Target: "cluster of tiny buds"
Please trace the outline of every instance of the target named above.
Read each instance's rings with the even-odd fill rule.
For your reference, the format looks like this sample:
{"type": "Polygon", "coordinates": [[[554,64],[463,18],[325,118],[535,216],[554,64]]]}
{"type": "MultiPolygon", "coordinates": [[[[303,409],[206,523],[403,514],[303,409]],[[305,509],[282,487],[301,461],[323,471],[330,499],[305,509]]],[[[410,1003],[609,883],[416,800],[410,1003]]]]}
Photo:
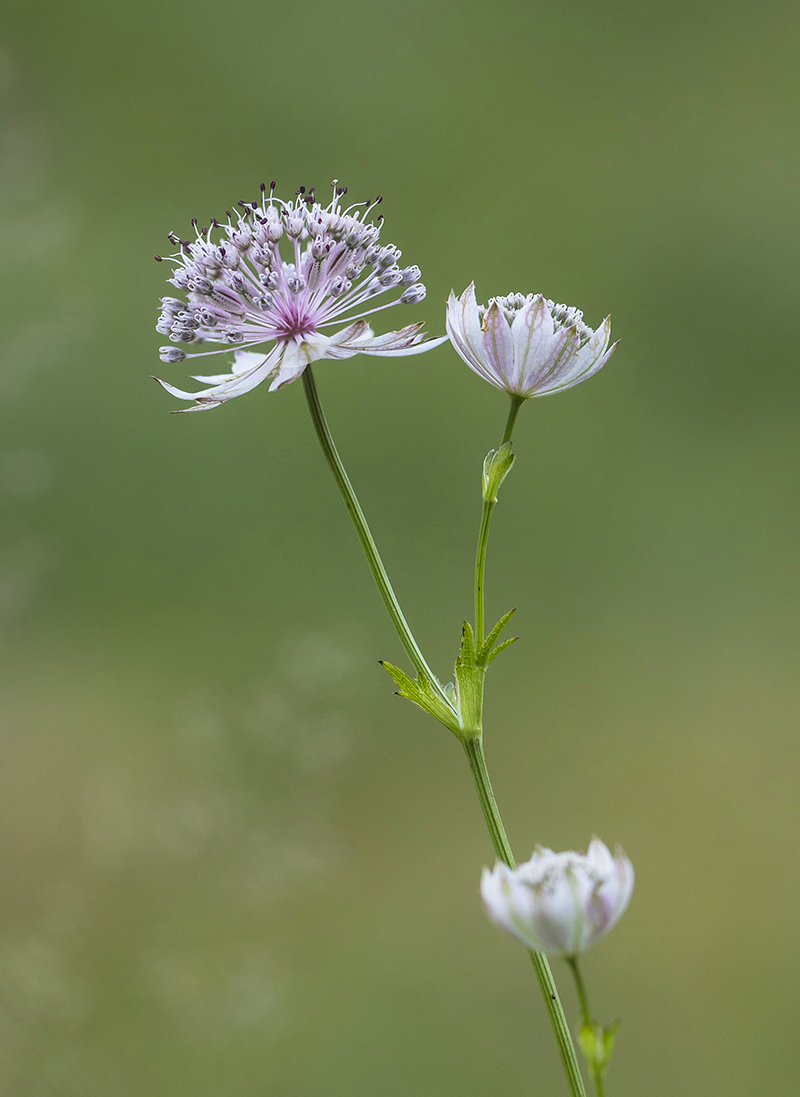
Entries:
{"type": "MultiPolygon", "coordinates": [[[[176,265],[169,282],[188,298],[163,297],[157,330],[175,343],[218,343],[242,346],[309,335],[341,318],[349,322],[379,309],[362,310],[366,302],[390,290],[399,289],[399,297],[383,305],[417,303],[426,296],[418,266],[399,267],[401,252],[395,246],[378,244],[382,218],[375,223],[365,220],[382,198],[340,209],[340,202],[347,190],[334,181],[334,198],[325,208],[315,199],[314,192],[301,187],[293,201],[276,200],[274,181],[268,191],[263,183],[260,202],[240,202],[235,214],[228,210],[225,224],[214,220],[209,227],[199,228],[194,219],[195,239],[187,242],[171,232],[169,239],[180,250],[166,259],[176,265]],[[287,242],[291,258],[281,256],[280,244],[287,242]]],[[[176,347],[162,347],[161,360],[179,362],[187,356],[176,347]]]]}
{"type": "MultiPolygon", "coordinates": [[[[542,298],[553,319],[556,330],[563,328],[576,330],[578,335],[578,346],[583,346],[595,332],[584,323],[582,311],[573,307],[555,303],[551,300],[542,298]]],[[[510,325],[518,312],[538,295],[514,293],[509,295],[490,298],[487,306],[479,306],[479,316],[482,323],[487,310],[494,304],[499,307],[510,325]]]]}

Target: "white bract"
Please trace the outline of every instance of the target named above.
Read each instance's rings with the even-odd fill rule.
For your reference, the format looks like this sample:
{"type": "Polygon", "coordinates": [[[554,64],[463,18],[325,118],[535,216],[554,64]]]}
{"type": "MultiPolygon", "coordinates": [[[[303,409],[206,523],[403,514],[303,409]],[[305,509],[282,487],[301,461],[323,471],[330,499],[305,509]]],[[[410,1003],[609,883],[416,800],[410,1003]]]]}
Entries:
{"type": "Polygon", "coordinates": [[[426,339],[420,322],[377,337],[364,317],[395,304],[413,304],[425,299],[418,266],[399,267],[400,251],[392,245],[379,245],[380,224],[365,219],[381,199],[340,209],[340,200],[347,190],[334,183],[334,198],[325,208],[301,187],[295,200],[281,201],[263,186],[260,202],[241,202],[235,215],[229,211],[226,223],[198,229],[194,220],[195,239],[189,242],[169,234],[179,251],[165,260],[176,264],[170,280],[187,298],[163,297],[157,330],[176,344],[223,344],[222,349],[190,354],[176,346],[160,347],[161,360],[170,363],[236,349],[231,374],[193,376],[211,387],[190,393],[159,381],[168,392],[182,400],[196,401],[186,412],[213,407],[249,391],[269,377],[273,391],[297,379],[309,363],[321,358],[342,359],[360,353],[384,356],[418,354],[440,344],[448,338],[426,339]],[[389,291],[395,294],[392,300],[375,306],[373,300],[389,291]],[[269,343],[275,344],[264,352],[245,349],[269,343]],[[333,334],[327,330],[341,322],[347,325],[333,334]]]}
{"type": "Polygon", "coordinates": [[[531,859],[513,870],[499,861],[492,870],[484,869],[481,884],[481,894],[489,917],[533,950],[568,957],[577,955],[601,938],[618,922],[630,900],[634,884],[634,870],[631,862],[618,846],[614,857],[602,841],[593,837],[586,854],[571,851],[556,853],[549,849],[537,847],[531,859]]]}
{"type": "Polygon", "coordinates": [[[541,295],[512,294],[508,296],[491,298],[487,307],[478,305],[473,282],[458,299],[452,291],[447,306],[447,330],[454,348],[472,370],[497,388],[511,395],[525,399],[557,392],[573,386],[593,375],[605,364],[615,347],[608,347],[610,336],[610,317],[595,331],[584,324],[581,310],[552,302],[541,295]]]}

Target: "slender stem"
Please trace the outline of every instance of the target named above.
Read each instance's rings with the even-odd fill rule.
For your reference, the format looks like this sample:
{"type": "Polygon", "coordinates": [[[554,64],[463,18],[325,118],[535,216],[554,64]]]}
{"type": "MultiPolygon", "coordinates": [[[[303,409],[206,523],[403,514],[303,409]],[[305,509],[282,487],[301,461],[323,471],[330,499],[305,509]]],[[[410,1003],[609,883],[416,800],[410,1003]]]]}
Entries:
{"type": "MultiPolygon", "coordinates": [[[[571,1097],[585,1097],[585,1091],[571,1034],[547,958],[544,954],[530,951],[530,956],[549,1017],[570,1091],[571,1097]]],[[[473,736],[462,740],[495,851],[499,859],[511,867],[515,867],[515,862],[494,795],[486,765],[481,736],[473,736]]]]}
{"type": "Polygon", "coordinates": [[[344,500],[375,580],[394,626],[413,666],[428,679],[440,697],[449,707],[450,702],[438,680],[430,668],[415,639],[402,611],[353,488],[338,453],[323,413],[312,370],[309,364],[302,374],[304,390],[314,426],[323,451],[344,500]]]}
{"type": "Polygon", "coordinates": [[[523,397],[511,395],[511,405],[501,445],[510,441],[518,413],[524,401],[523,397]]]}
{"type": "MultiPolygon", "coordinates": [[[[484,603],[485,567],[491,518],[496,501],[496,500],[484,500],[476,557],[474,585],[475,619],[475,635],[479,644],[483,641],[485,616],[484,603]]],[[[511,395],[511,404],[501,445],[510,442],[518,413],[524,401],[522,397],[511,395]]]]}
{"type": "Polygon", "coordinates": [[[496,501],[490,500],[484,500],[476,557],[474,587],[475,613],[475,633],[476,641],[480,645],[484,639],[484,595],[485,567],[491,518],[496,501]]]}
{"type": "Polygon", "coordinates": [[[583,1024],[588,1025],[592,1024],[591,1016],[585,984],[580,970],[577,956],[567,957],[567,962],[573,973],[578,998],[580,1006],[583,1024]]]}
{"type": "MultiPolygon", "coordinates": [[[[565,958],[572,971],[581,1012],[583,1026],[594,1027],[586,989],[579,965],[578,955],[565,958]]],[[[596,1066],[589,1064],[598,1097],[604,1097],[605,1092],[603,1071],[596,1066]]]]}
{"type": "Polygon", "coordinates": [[[473,777],[483,813],[497,857],[511,868],[515,868],[516,864],[495,798],[487,768],[482,743],[482,735],[466,737],[463,744],[473,777]]]}

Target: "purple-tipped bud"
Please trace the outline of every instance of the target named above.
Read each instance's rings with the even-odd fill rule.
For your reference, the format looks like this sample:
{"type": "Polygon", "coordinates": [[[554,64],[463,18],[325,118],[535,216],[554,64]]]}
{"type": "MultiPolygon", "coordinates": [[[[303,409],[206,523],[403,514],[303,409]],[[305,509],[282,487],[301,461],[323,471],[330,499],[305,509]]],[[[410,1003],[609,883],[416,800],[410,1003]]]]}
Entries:
{"type": "Polygon", "coordinates": [[[427,291],[425,286],[421,283],[417,283],[408,287],[401,295],[400,300],[403,304],[415,304],[420,302],[425,299],[427,291]]]}
{"type": "Polygon", "coordinates": [[[397,285],[402,282],[402,273],[398,267],[393,267],[384,271],[379,277],[380,285],[385,288],[389,288],[397,285]]]}
{"type": "Polygon", "coordinates": [[[186,354],[177,347],[171,346],[163,346],[159,348],[159,354],[161,361],[172,364],[181,362],[186,359],[186,354]]]}

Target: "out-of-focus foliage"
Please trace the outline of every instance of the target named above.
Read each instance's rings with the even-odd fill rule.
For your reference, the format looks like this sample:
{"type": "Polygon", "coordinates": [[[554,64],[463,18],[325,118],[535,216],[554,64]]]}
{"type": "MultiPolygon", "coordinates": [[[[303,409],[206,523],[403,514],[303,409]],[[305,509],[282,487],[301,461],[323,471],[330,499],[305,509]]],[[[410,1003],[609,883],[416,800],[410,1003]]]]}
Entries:
{"type": "MultiPolygon", "coordinates": [[[[5,12],[0,69],[0,325],[0,617],[4,689],[0,701],[0,1089],[17,1097],[429,1097],[565,1091],[530,969],[479,909],[478,874],[492,856],[465,762],[452,735],[395,698],[377,659],[403,660],[311,431],[299,384],[273,395],[261,390],[207,415],[178,416],[147,374],[159,371],[155,322],[168,229],[184,234],[275,177],[284,192],[341,178],[356,197],[384,193],[385,237],[421,266],[430,296],[413,314],[441,333],[448,290],[539,292],[582,308],[593,327],[610,311],[619,350],[590,383],[523,407],[490,545],[488,618],[515,606],[520,641],[489,673],[485,745],[512,841],[521,858],[539,841],[555,849],[585,848],[592,832],[623,844],[637,867],[637,892],[622,924],[586,958],[585,973],[599,1019],[624,1018],[607,1087],[617,1097],[786,1092],[793,1074],[798,972],[798,405],[797,58],[800,16],[791,3],[609,3],[266,2],[43,0],[5,12]]],[[[325,408],[415,630],[435,668],[448,670],[469,608],[483,456],[500,441],[506,402],[444,346],[420,358],[321,363],[317,373],[325,408]]]]}

